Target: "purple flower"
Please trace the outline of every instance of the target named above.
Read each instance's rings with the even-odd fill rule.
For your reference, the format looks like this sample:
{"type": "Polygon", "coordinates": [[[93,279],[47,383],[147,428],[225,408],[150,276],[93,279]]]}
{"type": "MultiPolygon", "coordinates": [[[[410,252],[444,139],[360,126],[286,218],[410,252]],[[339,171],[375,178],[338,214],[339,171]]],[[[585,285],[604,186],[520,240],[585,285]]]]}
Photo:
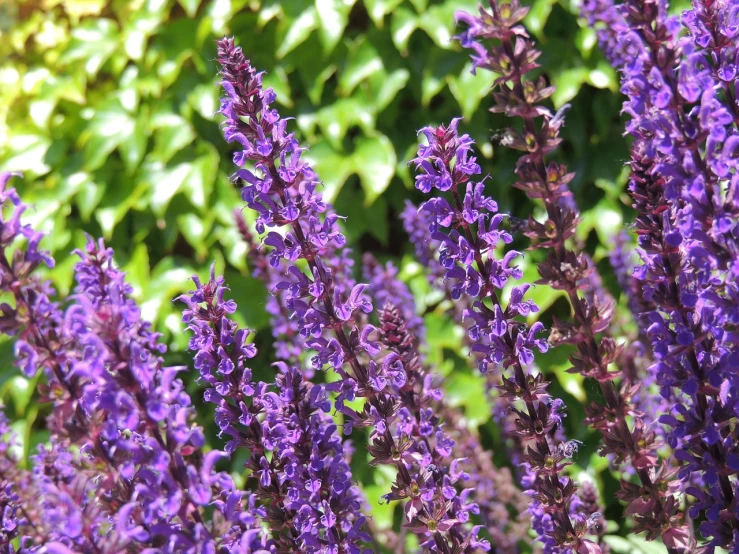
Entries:
{"type": "MultiPolygon", "coordinates": [[[[637,212],[636,226],[642,263],[634,272],[649,308],[641,316],[655,359],[650,369],[674,410],[660,419],[672,429],[667,438],[681,467],[682,488],[697,498],[690,511],[697,518],[702,512],[710,521],[699,528],[710,550],[718,546],[729,549],[736,548],[733,473],[727,464],[736,454],[736,438],[730,430],[737,416],[737,378],[730,352],[735,351],[737,222],[739,213],[734,196],[720,193],[734,186],[736,124],[739,108],[735,102],[736,40],[737,9],[733,4],[693,2],[693,8],[681,16],[685,34],[681,39],[679,22],[665,16],[663,4],[651,1],[643,5],[628,1],[618,7],[627,30],[620,42],[629,47],[630,57],[620,66],[625,112],[631,117],[626,128],[633,138],[630,190],[637,212]],[[701,475],[703,487],[691,486],[692,475],[701,475]],[[722,510],[731,516],[718,521],[713,514],[722,510]]],[[[672,534],[665,541],[669,548],[682,548],[683,536],[672,534]]]]}
{"type": "Polygon", "coordinates": [[[327,412],[330,406],[322,387],[311,385],[297,369],[280,362],[275,388],[263,382],[254,383],[250,369],[244,364],[257,353],[253,346],[245,343],[250,331],[239,328],[229,316],[237,310],[234,301],[225,299],[226,288],[222,277],[216,277],[212,267],[210,278],[205,285],[195,276],[196,289],[178,299],[187,305],[182,318],[193,334],[188,347],[196,353],[196,363],[207,386],[205,399],[217,404],[216,418],[222,433],[231,437],[226,447],[228,453],[244,447],[252,454],[246,464],[258,482],[256,496],[268,503],[266,519],[274,533],[276,548],[319,553],[326,544],[332,549],[361,552],[363,543],[369,538],[360,530],[365,518],[361,515],[359,495],[352,483],[351,475],[336,428],[327,412]],[[292,529],[291,539],[280,533],[286,526],[292,529]],[[208,360],[206,364],[198,364],[197,359],[208,360]]]}
{"type": "MultiPolygon", "coordinates": [[[[530,495],[538,500],[531,505],[530,510],[535,520],[539,504],[546,504],[547,515],[551,514],[552,525],[536,527],[544,544],[563,552],[572,547],[593,544],[582,538],[584,527],[574,527],[567,510],[575,490],[574,484],[568,479],[559,477],[559,472],[568,462],[561,456],[555,457],[542,430],[550,430],[557,424],[547,403],[546,385],[526,375],[524,368],[534,362],[533,350],[546,351],[548,344],[537,335],[544,327],[538,322],[530,328],[515,318],[517,310],[526,311],[536,310],[535,304],[524,300],[525,287],[518,288],[512,296],[512,307],[502,307],[499,298],[500,291],[510,279],[521,279],[521,271],[513,264],[518,252],[510,251],[499,261],[493,256],[499,242],[509,243],[512,236],[499,228],[503,220],[495,203],[484,196],[480,187],[469,181],[469,173],[456,169],[457,151],[459,143],[469,150],[472,143],[468,136],[458,137],[457,119],[450,126],[423,129],[429,143],[421,146],[414,162],[420,173],[417,177],[418,188],[425,189],[428,167],[445,167],[456,180],[449,189],[452,197],[451,203],[441,197],[430,200],[421,207],[430,215],[432,236],[440,245],[440,262],[446,269],[446,279],[457,281],[451,297],[469,296],[474,302],[465,315],[473,322],[467,331],[473,343],[472,350],[479,356],[479,367],[484,373],[489,367],[501,365],[514,370],[514,381],[507,381],[506,392],[526,402],[527,412],[518,412],[517,433],[536,444],[536,451],[530,447],[524,459],[531,467],[530,495]],[[493,309],[485,303],[487,298],[493,309]]],[[[420,523],[438,525],[443,522],[432,519],[420,523]]]]}
{"type": "MultiPolygon", "coordinates": [[[[370,451],[374,462],[395,466],[400,476],[399,487],[405,490],[420,479],[420,472],[428,465],[431,454],[425,442],[398,434],[395,423],[401,404],[391,390],[393,383],[402,383],[382,361],[381,353],[373,336],[376,330],[365,321],[372,311],[365,285],[341,286],[329,258],[347,242],[338,227],[339,216],[326,206],[317,190],[318,178],[308,164],[301,160],[301,149],[293,134],[287,132],[287,122],[269,105],[274,99],[274,92],[262,87],[262,75],[254,69],[230,38],[219,41],[222,86],[226,94],[221,100],[221,112],[226,119],[223,125],[225,138],[240,145],[234,160],[239,168],[234,177],[243,181],[242,198],[257,215],[256,230],[260,233],[268,232],[271,264],[285,263],[286,274],[275,289],[285,292],[286,306],[298,323],[300,335],[306,339],[306,345],[314,350],[313,364],[318,370],[329,364],[341,379],[329,385],[329,390],[337,394],[334,407],[345,417],[345,434],[355,428],[370,427],[370,451]],[[364,397],[366,401],[361,413],[351,409],[345,402],[364,397]],[[296,261],[304,262],[305,271],[297,267],[296,261]],[[278,239],[274,234],[277,228],[283,228],[278,239]],[[368,358],[374,362],[371,375],[368,358]]],[[[437,539],[445,544],[469,533],[467,528],[450,516],[451,526],[443,532],[439,530],[433,538],[422,530],[424,545],[433,551],[438,548],[437,539]]],[[[430,517],[440,504],[427,503],[418,516],[430,517]]],[[[474,162],[461,151],[460,159],[467,171],[474,172],[474,162]]],[[[439,174],[440,183],[446,176],[439,174]]]]}

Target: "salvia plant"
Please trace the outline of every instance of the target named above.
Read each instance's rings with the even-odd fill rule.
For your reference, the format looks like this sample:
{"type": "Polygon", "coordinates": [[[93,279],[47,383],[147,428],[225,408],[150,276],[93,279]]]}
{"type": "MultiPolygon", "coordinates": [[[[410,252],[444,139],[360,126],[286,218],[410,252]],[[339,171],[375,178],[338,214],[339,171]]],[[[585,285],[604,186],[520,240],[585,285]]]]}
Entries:
{"type": "Polygon", "coordinates": [[[266,365],[251,340],[253,332],[239,324],[229,286],[213,267],[208,277],[193,276],[194,289],[176,299],[189,337],[190,365],[167,366],[163,339],[147,322],[110,248],[92,236],[77,253],[72,293],[59,296],[44,275],[55,262],[43,247],[43,235],[23,220],[27,209],[5,173],[0,179],[0,330],[14,341],[15,365],[28,377],[38,376],[40,401],[49,405],[48,439],[25,461],[11,422],[0,412],[0,551],[6,553],[294,553],[361,554],[373,552],[606,554],[625,528],[673,554],[739,552],[739,285],[739,1],[699,0],[677,18],[662,0],[585,0],[580,9],[606,57],[619,72],[630,158],[625,162],[634,221],[614,238],[609,258],[634,324],[629,332],[578,229],[582,217],[569,186],[576,175],[556,157],[569,106],[554,110],[550,98],[556,92],[538,63],[542,53],[523,24],[529,9],[515,1],[490,0],[475,13],[457,12],[458,43],[470,52],[473,72],[493,72],[490,109],[509,123],[492,134],[493,147],[513,149],[518,157],[509,183],[494,183],[485,175],[462,118],[420,128],[417,154],[408,162],[424,202],[406,205],[401,217],[416,258],[455,324],[464,329],[463,343],[491,409],[505,452],[493,454],[443,386],[447,370],[429,352],[425,321],[399,268],[368,253],[355,260],[342,228],[343,217],[322,197],[322,183],[286,118],[273,105],[277,96],[232,37],[217,42],[221,117],[224,139],[233,146],[233,180],[245,205],[232,216],[247,248],[250,271],[267,286],[274,356],[266,365]],[[585,445],[566,436],[563,421],[572,410],[551,382],[543,353],[560,350],[587,385],[582,413],[598,444],[585,445]],[[574,469],[582,446],[595,449],[617,478],[621,512],[605,514],[597,482],[574,469]],[[400,506],[391,525],[378,526],[368,492],[352,473],[365,460],[382,471],[380,502],[400,506]],[[502,212],[489,191],[509,185],[521,190],[540,207],[526,221],[502,212]],[[567,300],[566,316],[539,322],[534,287],[551,287],[567,300]],[[204,421],[196,395],[212,406],[213,421],[204,421]],[[217,429],[218,444],[206,445],[204,426],[217,429]]]}

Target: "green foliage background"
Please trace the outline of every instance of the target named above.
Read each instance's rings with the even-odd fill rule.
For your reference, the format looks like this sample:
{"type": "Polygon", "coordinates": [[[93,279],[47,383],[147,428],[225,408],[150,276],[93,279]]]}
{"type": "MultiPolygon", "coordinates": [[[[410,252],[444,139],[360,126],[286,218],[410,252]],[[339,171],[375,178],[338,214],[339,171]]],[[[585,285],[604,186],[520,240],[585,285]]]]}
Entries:
{"type": "MultiPolygon", "coordinates": [[[[212,260],[225,272],[240,308],[239,317],[258,332],[262,365],[268,368],[270,335],[264,310],[264,287],[250,277],[231,212],[242,204],[228,176],[232,169],[229,150],[218,130],[218,95],[214,40],[232,34],[275,89],[281,114],[294,116],[299,136],[310,146],[309,155],[325,184],[325,195],[346,218],[345,229],[357,252],[369,250],[399,263],[426,315],[431,358],[445,375],[448,394],[462,406],[489,446],[496,448],[500,439],[491,423],[478,376],[469,369],[460,343],[461,331],[451,324],[412,258],[398,216],[406,198],[418,200],[407,163],[416,149],[418,128],[462,115],[465,128],[480,144],[490,192],[505,210],[523,218],[537,208],[511,187],[514,156],[491,145],[490,136],[506,122],[487,111],[492,76],[484,71],[473,77],[467,56],[453,40],[455,9],[475,10],[475,0],[68,0],[24,0],[0,4],[0,170],[22,171],[26,178],[14,181],[25,201],[36,206],[28,217],[51,233],[46,243],[59,262],[50,274],[62,294],[71,288],[72,250],[84,244],[84,233],[104,237],[127,272],[145,313],[172,343],[171,359],[187,363],[178,310],[170,300],[187,287],[190,274],[204,274],[212,260]]],[[[580,234],[618,297],[605,256],[615,233],[629,217],[622,191],[627,147],[622,131],[617,75],[597,51],[594,34],[585,28],[574,0],[534,0],[526,23],[543,51],[541,62],[557,90],[554,105],[572,104],[559,154],[578,175],[571,185],[584,214],[580,234]]],[[[559,351],[540,362],[569,403],[570,437],[585,441],[578,465],[598,481],[605,498],[612,499],[616,484],[603,459],[592,454],[597,440],[580,427],[585,392],[579,377],[567,374],[567,352],[559,351]]],[[[35,386],[12,368],[10,344],[1,344],[0,396],[9,407],[28,449],[44,437],[40,420],[44,407],[32,401],[35,386]]],[[[533,292],[545,319],[570,310],[566,302],[544,286],[533,292]]],[[[371,499],[387,489],[388,475],[359,475],[371,499]]],[[[616,537],[615,551],[650,551],[651,546],[616,537]]],[[[620,506],[612,500],[608,515],[619,514],[620,506]]],[[[526,277],[537,278],[532,263],[526,277]]]]}

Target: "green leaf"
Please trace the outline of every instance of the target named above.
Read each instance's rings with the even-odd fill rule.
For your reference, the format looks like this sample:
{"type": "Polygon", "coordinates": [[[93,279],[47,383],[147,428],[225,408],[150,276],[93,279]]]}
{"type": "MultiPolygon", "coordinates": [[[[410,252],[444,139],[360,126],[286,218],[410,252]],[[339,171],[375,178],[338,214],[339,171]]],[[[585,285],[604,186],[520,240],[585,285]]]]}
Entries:
{"type": "Polygon", "coordinates": [[[619,87],[619,79],[615,69],[609,64],[603,61],[598,63],[597,67],[595,69],[591,70],[588,76],[588,83],[594,87],[604,89],[609,89],[615,92],[619,87]]]}
{"type": "Polygon", "coordinates": [[[103,197],[105,193],[105,186],[88,177],[83,182],[80,187],[79,191],[75,198],[77,207],[84,222],[88,222],[103,197]]]}
{"type": "Polygon", "coordinates": [[[180,4],[186,13],[189,18],[193,18],[196,14],[199,6],[202,0],[177,0],[178,4],[180,4]]]}
{"type": "Polygon", "coordinates": [[[163,216],[165,211],[171,200],[180,189],[192,172],[192,164],[188,163],[183,163],[173,167],[167,168],[160,171],[155,171],[149,174],[149,178],[152,186],[152,193],[150,201],[150,205],[153,213],[159,217],[163,216]]]}
{"type": "Polygon", "coordinates": [[[356,86],[376,72],[384,70],[382,60],[374,45],[364,38],[360,38],[351,45],[346,65],[339,76],[339,84],[338,91],[341,96],[349,96],[356,86]]]}
{"type": "Polygon", "coordinates": [[[122,186],[112,186],[107,188],[100,207],[94,211],[95,217],[103,231],[104,237],[109,239],[112,235],[116,225],[121,222],[128,212],[144,194],[148,188],[148,183],[139,183],[132,189],[122,186]]]}
{"type": "Polygon", "coordinates": [[[128,262],[123,268],[126,273],[126,280],[131,284],[134,289],[134,295],[139,297],[143,294],[143,290],[150,281],[150,267],[149,256],[147,246],[143,243],[138,243],[135,247],[131,256],[128,262]]]}
{"type": "Polygon", "coordinates": [[[578,237],[584,240],[591,230],[595,229],[601,244],[610,244],[613,238],[623,227],[623,216],[621,210],[614,207],[605,197],[595,206],[583,213],[581,222],[578,226],[578,237]]]}
{"type": "MultiPolygon", "coordinates": [[[[264,87],[271,87],[274,91],[277,97],[277,101],[281,104],[291,109],[294,105],[291,96],[291,92],[289,80],[287,73],[283,66],[276,66],[273,70],[266,74],[263,80],[264,87]]],[[[212,86],[208,88],[215,89],[212,86]]]]}
{"type": "Polygon", "coordinates": [[[208,206],[209,201],[218,172],[219,158],[219,152],[211,145],[207,143],[206,149],[206,153],[192,162],[191,169],[189,174],[183,183],[183,191],[186,195],[189,201],[198,209],[203,210],[208,206]]]}
{"type": "Polygon", "coordinates": [[[492,85],[497,75],[490,71],[479,71],[475,76],[471,72],[472,66],[471,62],[466,64],[461,74],[457,77],[448,77],[450,91],[457,101],[465,119],[470,120],[478,108],[483,98],[489,96],[492,85]]]}
{"type": "Polygon", "coordinates": [[[9,394],[13,401],[15,409],[19,414],[24,414],[32,398],[35,391],[35,379],[30,380],[20,375],[16,375],[10,379],[6,385],[8,389],[9,394]]]}
{"type": "Polygon", "coordinates": [[[410,0],[411,3],[414,7],[418,13],[421,13],[427,9],[428,5],[428,0],[410,0]]]}
{"type": "Polygon", "coordinates": [[[185,239],[196,251],[199,256],[204,258],[207,254],[207,247],[205,241],[212,227],[211,222],[204,221],[202,217],[193,213],[188,213],[177,216],[177,221],[178,227],[185,239]]]}
{"type": "Polygon", "coordinates": [[[114,20],[103,18],[86,20],[73,30],[71,34],[71,39],[67,48],[61,56],[59,61],[63,64],[83,63],[86,73],[90,76],[95,76],[102,66],[118,48],[120,42],[118,33],[119,29],[118,24],[114,20]]]}
{"type": "Polygon", "coordinates": [[[388,502],[382,497],[391,489],[387,488],[392,485],[394,479],[386,479],[387,485],[379,485],[373,484],[365,486],[362,489],[366,497],[368,503],[371,509],[373,525],[379,530],[385,530],[392,529],[393,521],[393,516],[395,508],[395,503],[388,502]]]}
{"type": "Polygon", "coordinates": [[[486,392],[485,377],[478,373],[452,372],[444,381],[444,388],[448,401],[454,406],[462,406],[466,417],[470,422],[470,426],[474,428],[484,423],[490,419],[491,411],[486,392]]]}
{"type": "Polygon", "coordinates": [[[378,133],[373,135],[359,138],[352,159],[354,170],[360,177],[362,187],[365,193],[365,205],[371,205],[387,188],[394,174],[397,157],[391,141],[384,135],[378,133]]]}
{"type": "Polygon", "coordinates": [[[333,149],[327,141],[323,141],[314,145],[304,154],[304,158],[311,164],[324,185],[323,195],[326,202],[333,203],[338,195],[343,185],[347,179],[353,172],[352,160],[333,149]]]}
{"type": "Polygon", "coordinates": [[[418,27],[424,31],[440,48],[447,49],[452,47],[452,39],[454,27],[454,12],[456,9],[452,2],[447,4],[433,6],[424,11],[418,21],[418,27]]]}
{"type": "Polygon", "coordinates": [[[142,292],[141,310],[142,316],[146,321],[157,322],[163,311],[172,309],[172,299],[180,293],[187,289],[189,281],[194,272],[191,267],[175,267],[172,258],[165,258],[153,269],[151,279],[142,292]]]}
{"type": "Polygon", "coordinates": [[[533,34],[540,38],[541,38],[543,31],[553,6],[556,2],[556,0],[534,0],[534,1],[524,21],[526,28],[530,30],[533,34]]]}
{"type": "Polygon", "coordinates": [[[347,25],[349,14],[356,0],[315,0],[315,6],[319,21],[319,35],[324,51],[324,55],[330,53],[338,43],[347,25]]]}
{"type": "Polygon", "coordinates": [[[165,112],[156,115],[151,121],[152,129],[155,131],[154,136],[154,148],[151,154],[156,160],[161,162],[166,163],[178,152],[195,139],[196,135],[192,125],[185,119],[179,115],[169,112],[165,112]]]}
{"type": "Polygon", "coordinates": [[[47,173],[52,168],[44,163],[44,158],[51,145],[51,139],[43,135],[23,134],[19,134],[14,136],[10,146],[10,152],[8,156],[0,165],[3,171],[7,171],[30,172],[37,175],[41,175],[47,173]]]}
{"type": "Polygon", "coordinates": [[[143,157],[147,139],[146,117],[143,113],[138,121],[125,109],[119,99],[111,99],[97,108],[87,128],[79,139],[84,147],[85,161],[85,168],[89,171],[93,171],[99,168],[105,163],[112,152],[120,146],[124,163],[128,172],[132,173],[143,157]]]}
{"type": "Polygon", "coordinates": [[[348,98],[338,100],[316,113],[314,121],[318,125],[325,136],[336,150],[341,149],[341,142],[350,128],[357,125],[367,132],[371,132],[374,127],[374,116],[371,103],[362,101],[358,98],[348,98]]]}
{"type": "Polygon", "coordinates": [[[410,77],[410,73],[406,68],[400,68],[388,74],[384,71],[378,72],[370,77],[371,96],[374,100],[375,109],[380,112],[386,108],[406,85],[410,77]]]}
{"type": "Polygon", "coordinates": [[[290,52],[306,41],[312,32],[318,28],[319,24],[319,20],[314,6],[310,6],[301,13],[294,21],[290,22],[286,32],[280,43],[275,55],[277,59],[282,59],[290,52]]]}
{"type": "Polygon", "coordinates": [[[390,13],[401,4],[403,0],[364,0],[365,9],[377,28],[382,29],[384,25],[384,16],[390,13]]]}
{"type": "Polygon", "coordinates": [[[553,76],[553,83],[556,89],[552,97],[552,101],[557,109],[574,98],[576,96],[583,84],[587,82],[591,71],[584,67],[577,67],[575,68],[567,69],[558,73],[553,76]]]}
{"type": "Polygon", "coordinates": [[[133,126],[127,136],[122,137],[120,145],[121,153],[124,165],[128,174],[133,174],[141,162],[146,152],[146,148],[148,143],[148,110],[143,110],[135,120],[133,126]]]}
{"type": "Polygon", "coordinates": [[[419,25],[418,16],[407,8],[401,6],[393,12],[391,23],[391,34],[393,43],[402,55],[405,56],[408,54],[408,44],[410,37],[419,25]]]}

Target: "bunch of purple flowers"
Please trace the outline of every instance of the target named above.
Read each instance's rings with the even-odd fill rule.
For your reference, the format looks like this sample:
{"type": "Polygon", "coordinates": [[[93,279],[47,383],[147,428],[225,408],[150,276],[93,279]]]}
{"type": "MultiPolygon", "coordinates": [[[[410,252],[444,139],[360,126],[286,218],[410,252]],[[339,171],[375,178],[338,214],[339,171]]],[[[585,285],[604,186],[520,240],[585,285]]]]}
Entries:
{"type": "Polygon", "coordinates": [[[464,343],[481,373],[512,468],[500,467],[461,409],[446,396],[440,370],[426,359],[426,323],[397,267],[366,252],[361,260],[365,284],[356,281],[339,214],[321,198],[319,177],[301,155],[305,151],[273,105],[277,96],[231,38],[217,42],[225,140],[236,145],[234,180],[255,220],[253,229],[239,210],[235,222],[248,248],[251,273],[267,285],[275,358],[267,373],[250,369],[257,353],[250,330],[238,326],[225,282],[212,268],[207,282],[194,277],[195,289],[180,297],[196,378],[184,367],[166,365],[163,338],[145,321],[110,247],[89,237],[74,269],[75,289],[64,299],[38,271],[55,262],[41,247],[43,235],[21,221],[26,208],[4,174],[0,180],[0,330],[15,341],[15,363],[28,378],[41,373],[40,399],[49,405],[48,438],[25,465],[6,417],[0,413],[0,552],[68,554],[73,552],[361,554],[417,548],[426,554],[519,553],[534,548],[553,554],[606,554],[610,549],[596,485],[572,471],[580,443],[564,436],[565,401],[555,397],[541,356],[555,347],[568,351],[571,371],[592,382],[584,420],[601,438],[597,449],[620,478],[617,496],[625,504],[621,519],[649,540],[661,540],[670,554],[739,552],[739,284],[739,4],[731,0],[696,0],[678,21],[661,0],[585,0],[582,10],[608,60],[620,71],[631,151],[629,189],[635,211],[636,250],[620,235],[610,258],[638,328],[632,345],[619,344],[614,302],[577,232],[581,216],[569,186],[575,175],[550,156],[562,140],[566,108],[554,113],[547,104],[554,91],[537,64],[541,54],[522,23],[528,10],[516,1],[492,0],[475,15],[459,13],[461,46],[472,51],[473,68],[495,72],[491,110],[513,121],[494,136],[501,145],[520,152],[512,185],[542,206],[542,216],[518,222],[498,210],[461,119],[421,129],[422,140],[414,160],[416,189],[430,197],[418,208],[408,203],[402,217],[429,280],[451,302],[449,314],[465,331],[464,343]],[[401,503],[397,528],[381,530],[353,473],[355,448],[348,437],[367,442],[359,450],[370,466],[383,466],[389,478],[381,501],[401,503]],[[562,291],[571,309],[568,318],[554,319],[548,334],[529,291],[537,284],[562,291]],[[198,381],[213,408],[222,450],[209,448],[185,381],[198,381]],[[510,247],[524,236],[542,253],[538,281],[522,282],[524,253],[510,247]],[[233,457],[244,461],[234,474],[215,468],[233,457]]]}

